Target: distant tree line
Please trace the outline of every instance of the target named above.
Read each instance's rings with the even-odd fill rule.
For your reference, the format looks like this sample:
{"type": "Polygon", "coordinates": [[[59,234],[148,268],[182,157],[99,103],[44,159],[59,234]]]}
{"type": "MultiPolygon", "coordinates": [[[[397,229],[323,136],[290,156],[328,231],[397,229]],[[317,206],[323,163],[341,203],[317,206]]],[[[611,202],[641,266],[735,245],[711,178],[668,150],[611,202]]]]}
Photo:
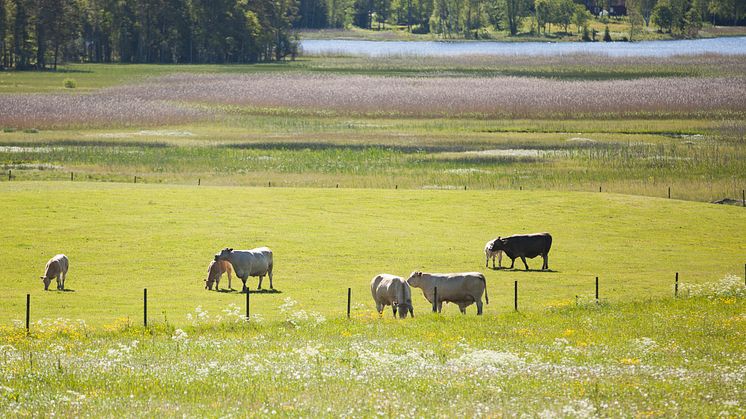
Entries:
{"type": "Polygon", "coordinates": [[[298,17],[297,0],[0,0],[0,67],[22,69],[42,69],[55,66],[62,60],[79,62],[162,63],[241,63],[278,60],[297,54],[297,42],[293,39],[292,28],[298,17]]]}
{"type": "MultiPolygon", "coordinates": [[[[443,37],[483,38],[492,30],[505,31],[514,36],[525,30],[536,34],[575,30],[587,40],[589,23],[593,17],[589,10],[610,11],[620,0],[0,0],[0,68],[33,69],[55,68],[59,61],[141,63],[243,63],[277,60],[296,56],[297,43],[292,31],[299,28],[343,28],[352,25],[369,29],[382,29],[394,25],[407,28],[411,33],[436,33],[443,37]]],[[[719,24],[739,24],[746,19],[746,0],[626,0],[624,11],[628,16],[631,35],[653,22],[660,30],[680,36],[696,35],[704,20],[719,24]]]]}

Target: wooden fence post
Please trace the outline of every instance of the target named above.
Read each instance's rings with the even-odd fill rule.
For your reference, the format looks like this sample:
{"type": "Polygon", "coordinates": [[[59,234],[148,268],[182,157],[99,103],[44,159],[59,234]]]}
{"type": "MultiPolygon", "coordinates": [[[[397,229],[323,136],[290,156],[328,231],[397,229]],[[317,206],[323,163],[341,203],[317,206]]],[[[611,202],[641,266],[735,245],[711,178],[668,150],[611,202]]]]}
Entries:
{"type": "Polygon", "coordinates": [[[137,182],[137,176],[134,176],[134,182],[132,182],[136,184],[137,182]]]}
{"type": "Polygon", "coordinates": [[[249,321],[250,317],[250,291],[247,287],[246,292],[246,320],[249,321]]]}
{"type": "Polygon", "coordinates": [[[144,323],[144,327],[146,327],[146,329],[148,325],[147,318],[147,288],[144,288],[143,299],[143,307],[144,323]]]}
{"type": "Polygon", "coordinates": [[[70,172],[70,181],[74,181],[74,172],[70,172]]]}
{"type": "Polygon", "coordinates": [[[348,288],[347,299],[347,318],[349,319],[351,315],[351,288],[348,288]]]}
{"type": "Polygon", "coordinates": [[[30,294],[27,294],[26,303],[26,327],[27,335],[30,331],[30,294]]]}
{"type": "Polygon", "coordinates": [[[514,281],[514,310],[517,311],[518,311],[518,280],[514,281]]]}
{"type": "Polygon", "coordinates": [[[679,297],[678,296],[679,280],[679,274],[680,273],[676,272],[675,277],[675,298],[679,297]]]}
{"type": "Polygon", "coordinates": [[[438,300],[438,298],[437,287],[434,287],[434,288],[433,307],[433,309],[432,307],[433,312],[437,312],[438,300]]]}
{"type": "Polygon", "coordinates": [[[201,184],[201,178],[198,178],[198,186],[202,185],[201,184]]]}
{"type": "Polygon", "coordinates": [[[10,168],[8,171],[8,181],[11,181],[12,179],[12,171],[10,168]]]}
{"type": "Polygon", "coordinates": [[[668,190],[668,197],[670,200],[671,196],[671,188],[669,185],[668,190]]]}
{"type": "Polygon", "coordinates": [[[746,189],[742,190],[742,203],[743,207],[746,207],[746,189]]]}
{"type": "Polygon", "coordinates": [[[599,278],[597,275],[595,278],[595,298],[597,305],[599,302],[599,278]]]}

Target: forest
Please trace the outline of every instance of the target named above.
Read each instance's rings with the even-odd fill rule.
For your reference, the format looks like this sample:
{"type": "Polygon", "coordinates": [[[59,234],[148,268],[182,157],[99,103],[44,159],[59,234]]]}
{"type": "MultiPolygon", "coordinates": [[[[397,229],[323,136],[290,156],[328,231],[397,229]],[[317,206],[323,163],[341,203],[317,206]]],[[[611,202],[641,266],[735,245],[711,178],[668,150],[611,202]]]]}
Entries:
{"type": "Polygon", "coordinates": [[[606,20],[622,13],[630,26],[629,37],[631,41],[635,32],[652,25],[674,37],[696,37],[703,21],[721,25],[743,24],[746,4],[743,0],[627,0],[621,3],[617,0],[122,0],[0,0],[0,69],[55,69],[60,62],[118,63],[250,63],[293,59],[298,53],[298,29],[348,28],[381,29],[396,26],[415,34],[435,34],[438,38],[478,39],[489,38],[491,33],[504,32],[511,36],[547,34],[547,30],[576,31],[588,40],[589,23],[594,19],[606,20]]]}

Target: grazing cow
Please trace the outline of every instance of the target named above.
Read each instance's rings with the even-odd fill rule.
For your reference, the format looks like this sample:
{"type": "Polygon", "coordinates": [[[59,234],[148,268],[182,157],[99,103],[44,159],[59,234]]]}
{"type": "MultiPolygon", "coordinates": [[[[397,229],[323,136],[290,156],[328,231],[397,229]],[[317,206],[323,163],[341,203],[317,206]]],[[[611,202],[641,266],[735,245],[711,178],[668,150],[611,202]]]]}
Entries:
{"type": "Polygon", "coordinates": [[[63,254],[57,254],[47,262],[44,276],[40,277],[44,284],[45,291],[48,290],[49,285],[51,282],[52,278],[56,278],[58,290],[64,290],[64,285],[69,265],[68,258],[63,254]]]}
{"type": "Polygon", "coordinates": [[[235,250],[231,248],[225,248],[219,253],[215,255],[215,261],[228,261],[232,265],[236,275],[242,280],[243,284],[242,292],[249,292],[246,286],[246,282],[249,276],[259,276],[259,281],[258,288],[260,290],[264,275],[269,275],[270,284],[270,288],[273,289],[273,277],[272,273],[273,267],[273,255],[271,250],[267,246],[249,250],[235,250]]]}
{"type": "Polygon", "coordinates": [[[437,312],[441,312],[443,302],[451,302],[458,305],[462,314],[465,314],[466,307],[476,302],[477,310],[477,315],[481,315],[483,310],[481,298],[484,292],[485,302],[489,303],[486,287],[486,281],[483,274],[476,272],[460,273],[438,274],[433,274],[418,272],[413,272],[407,280],[407,282],[410,286],[422,289],[423,294],[428,301],[433,304],[435,297],[435,289],[437,286],[437,301],[435,301],[437,312]]]}
{"type": "Polygon", "coordinates": [[[503,238],[498,237],[493,243],[491,250],[494,251],[502,250],[511,260],[511,264],[510,269],[513,269],[515,258],[520,257],[524,264],[526,270],[530,269],[526,262],[526,258],[533,258],[540,255],[543,257],[543,261],[542,270],[548,270],[548,254],[550,250],[552,242],[552,236],[548,233],[535,233],[537,234],[519,235],[515,235],[503,238]]]}
{"type": "Polygon", "coordinates": [[[384,307],[388,305],[392,306],[394,318],[399,310],[399,318],[406,318],[408,311],[414,318],[411,296],[411,290],[407,282],[400,277],[388,274],[379,274],[371,280],[371,293],[376,303],[376,307],[379,314],[382,314],[384,307]]]}
{"type": "Polygon", "coordinates": [[[232,289],[232,267],[229,262],[224,260],[218,261],[212,260],[208,267],[208,275],[206,280],[205,278],[205,289],[212,290],[213,283],[215,283],[215,290],[218,291],[220,278],[222,277],[223,273],[227,273],[228,278],[229,282],[229,289],[232,289]]]}
{"type": "Polygon", "coordinates": [[[492,259],[493,270],[495,267],[495,257],[497,256],[498,260],[498,264],[499,268],[502,268],[501,262],[502,260],[502,250],[492,251],[492,247],[494,242],[500,238],[497,238],[486,243],[484,250],[486,258],[486,262],[485,267],[489,267],[489,261],[491,257],[492,259]]]}

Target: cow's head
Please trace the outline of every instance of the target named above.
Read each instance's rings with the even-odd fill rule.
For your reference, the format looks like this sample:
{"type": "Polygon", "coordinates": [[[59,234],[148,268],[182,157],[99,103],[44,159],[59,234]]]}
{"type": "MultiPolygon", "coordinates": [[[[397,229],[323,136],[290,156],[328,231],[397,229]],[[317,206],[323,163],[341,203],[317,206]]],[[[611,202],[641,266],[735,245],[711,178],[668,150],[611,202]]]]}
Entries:
{"type": "Polygon", "coordinates": [[[215,261],[224,260],[228,260],[228,256],[230,255],[233,250],[233,248],[225,248],[218,253],[216,254],[214,259],[215,261]]]}
{"type": "Polygon", "coordinates": [[[422,277],[423,273],[418,271],[414,271],[407,280],[406,282],[411,286],[420,288],[422,284],[422,277]]]}
{"type": "Polygon", "coordinates": [[[408,313],[410,313],[413,318],[414,316],[413,311],[413,307],[410,300],[410,302],[399,303],[395,302],[393,304],[400,318],[404,319],[406,318],[408,313]]]}
{"type": "Polygon", "coordinates": [[[51,278],[44,276],[40,276],[40,277],[44,284],[44,289],[45,291],[48,290],[49,285],[51,282],[51,278]]]}
{"type": "Polygon", "coordinates": [[[505,250],[505,243],[506,243],[505,239],[499,237],[493,241],[490,247],[490,251],[494,252],[500,250],[505,250]]]}
{"type": "Polygon", "coordinates": [[[212,280],[208,277],[208,278],[204,280],[205,284],[205,289],[212,290],[212,288],[214,281],[212,280]]]}

